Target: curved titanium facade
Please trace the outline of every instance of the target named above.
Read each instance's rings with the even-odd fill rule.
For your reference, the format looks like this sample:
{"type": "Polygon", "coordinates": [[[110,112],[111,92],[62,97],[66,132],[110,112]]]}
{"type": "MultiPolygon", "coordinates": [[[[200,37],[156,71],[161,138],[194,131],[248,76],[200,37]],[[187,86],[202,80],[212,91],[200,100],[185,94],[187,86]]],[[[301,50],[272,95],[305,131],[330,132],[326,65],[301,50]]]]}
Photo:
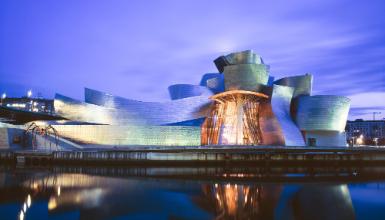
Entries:
{"type": "Polygon", "coordinates": [[[274,82],[275,85],[287,86],[295,88],[294,89],[293,98],[295,98],[300,95],[307,95],[307,96],[311,95],[312,91],[313,76],[309,74],[304,75],[288,77],[287,77],[280,79],[274,82]]]}
{"type": "Polygon", "coordinates": [[[300,130],[307,131],[315,130],[334,131],[344,131],[348,115],[350,105],[350,101],[347,97],[326,95],[324,96],[305,96],[299,97],[298,102],[298,107],[296,115],[296,122],[300,130]]]}
{"type": "Polygon", "coordinates": [[[200,82],[200,86],[202,86],[206,87],[211,90],[214,94],[220,93],[225,91],[224,84],[224,75],[219,73],[208,73],[203,75],[200,82]]]}
{"type": "Polygon", "coordinates": [[[206,87],[197,85],[185,84],[176,84],[168,87],[169,95],[170,93],[170,98],[173,100],[181,99],[190,97],[199,96],[210,96],[214,94],[206,87]]]}
{"type": "Polygon", "coordinates": [[[88,145],[102,145],[103,147],[124,146],[135,145],[135,147],[140,147],[141,145],[166,146],[196,146],[200,145],[200,127],[184,126],[138,126],[126,125],[122,126],[112,125],[53,125],[53,126],[61,137],[69,139],[85,147],[88,145]]]}
{"type": "Polygon", "coordinates": [[[267,85],[268,80],[269,76],[265,65],[261,64],[241,64],[237,65],[232,65],[224,67],[225,87],[225,91],[232,90],[240,90],[257,91],[257,92],[261,90],[261,85],[267,85]]]}
{"type": "Polygon", "coordinates": [[[294,89],[290,87],[284,86],[274,85],[272,94],[271,99],[271,103],[272,109],[281,127],[282,134],[283,134],[286,146],[306,146],[302,135],[300,131],[291,118],[290,113],[290,105],[294,91],[294,89]]]}
{"type": "Polygon", "coordinates": [[[251,50],[247,50],[245,51],[232,53],[225,56],[221,56],[214,60],[214,62],[217,68],[221,73],[224,72],[225,67],[230,65],[247,64],[264,64],[262,58],[251,50]]]}
{"type": "Polygon", "coordinates": [[[207,116],[209,104],[211,103],[208,96],[202,96],[190,97],[161,103],[153,102],[144,102],[127,99],[90,89],[85,89],[85,101],[88,103],[101,106],[110,109],[118,109],[123,112],[125,112],[129,115],[135,115],[135,117],[143,120],[145,125],[160,125],[169,124],[203,118],[207,116]]]}
{"type": "Polygon", "coordinates": [[[121,124],[128,124],[132,125],[141,124],[145,123],[144,119],[139,117],[133,113],[127,112],[113,108],[108,108],[91,104],[85,103],[56,93],[54,103],[56,114],[73,121],[77,121],[89,123],[106,124],[114,125],[121,124]]]}

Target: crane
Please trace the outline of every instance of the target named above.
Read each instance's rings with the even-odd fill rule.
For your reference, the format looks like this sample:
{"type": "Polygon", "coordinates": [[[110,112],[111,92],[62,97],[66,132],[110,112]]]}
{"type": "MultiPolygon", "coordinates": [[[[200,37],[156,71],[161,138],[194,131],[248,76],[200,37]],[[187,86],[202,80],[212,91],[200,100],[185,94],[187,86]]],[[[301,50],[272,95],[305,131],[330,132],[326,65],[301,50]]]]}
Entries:
{"type": "Polygon", "coordinates": [[[373,120],[375,120],[375,115],[377,114],[381,114],[381,112],[373,112],[373,120]]]}

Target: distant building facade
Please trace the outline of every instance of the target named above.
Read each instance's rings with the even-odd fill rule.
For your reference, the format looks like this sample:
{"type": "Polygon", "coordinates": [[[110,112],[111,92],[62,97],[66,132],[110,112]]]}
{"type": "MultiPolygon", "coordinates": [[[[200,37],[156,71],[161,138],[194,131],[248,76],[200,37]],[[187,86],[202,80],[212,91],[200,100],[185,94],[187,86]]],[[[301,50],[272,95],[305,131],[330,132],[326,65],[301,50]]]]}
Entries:
{"type": "Polygon", "coordinates": [[[53,114],[54,112],[54,100],[51,99],[35,98],[24,97],[20,98],[10,98],[6,97],[8,98],[3,98],[0,103],[2,107],[5,107],[19,110],[32,112],[49,114],[53,114]]]}
{"type": "Polygon", "coordinates": [[[349,142],[356,144],[357,143],[357,139],[363,143],[361,144],[385,144],[385,120],[366,120],[358,119],[354,121],[348,121],[346,127],[346,132],[349,142]]]}

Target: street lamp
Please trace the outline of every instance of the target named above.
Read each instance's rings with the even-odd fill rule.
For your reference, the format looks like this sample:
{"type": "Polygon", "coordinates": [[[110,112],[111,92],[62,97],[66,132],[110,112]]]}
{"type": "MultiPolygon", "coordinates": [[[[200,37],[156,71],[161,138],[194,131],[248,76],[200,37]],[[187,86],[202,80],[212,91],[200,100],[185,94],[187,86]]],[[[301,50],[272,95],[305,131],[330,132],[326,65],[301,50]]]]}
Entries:
{"type": "Polygon", "coordinates": [[[30,98],[32,95],[32,90],[29,90],[27,93],[27,97],[30,98]]]}
{"type": "Polygon", "coordinates": [[[374,138],[373,140],[375,144],[375,146],[378,146],[378,138],[374,138]]]}

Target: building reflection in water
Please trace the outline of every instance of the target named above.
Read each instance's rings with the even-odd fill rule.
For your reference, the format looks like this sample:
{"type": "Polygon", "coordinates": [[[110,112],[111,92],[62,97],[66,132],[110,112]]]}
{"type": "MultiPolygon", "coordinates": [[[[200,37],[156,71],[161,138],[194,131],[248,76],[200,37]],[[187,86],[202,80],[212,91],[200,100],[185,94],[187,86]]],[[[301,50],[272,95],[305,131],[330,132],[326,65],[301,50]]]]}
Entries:
{"type": "MultiPolygon", "coordinates": [[[[29,178],[20,182],[21,188],[15,188],[20,196],[22,191],[27,193],[17,200],[22,201],[18,218],[22,220],[29,214],[32,201],[46,201],[49,214],[63,213],[77,211],[80,215],[80,219],[110,219],[116,217],[129,217],[133,215],[153,213],[152,217],[161,216],[167,218],[190,219],[310,219],[314,220],[321,219],[354,219],[355,215],[348,187],[340,184],[283,184],[253,183],[248,184],[216,182],[211,184],[192,181],[162,179],[132,178],[118,178],[86,175],[80,174],[56,174],[29,178]]],[[[2,199],[3,204],[7,199],[2,199]]]]}
{"type": "Polygon", "coordinates": [[[202,188],[204,198],[194,198],[198,204],[207,210],[214,211],[217,219],[310,219],[315,220],[320,219],[355,219],[354,211],[351,199],[347,185],[325,185],[309,184],[302,186],[286,186],[274,184],[266,184],[254,186],[231,184],[216,184],[212,185],[204,185],[202,188]]]}
{"type": "Polygon", "coordinates": [[[253,186],[234,184],[217,184],[211,185],[206,185],[202,186],[203,196],[202,198],[196,200],[201,206],[209,210],[214,211],[217,219],[273,219],[273,212],[274,208],[278,202],[282,188],[282,185],[261,185],[253,186]]]}

